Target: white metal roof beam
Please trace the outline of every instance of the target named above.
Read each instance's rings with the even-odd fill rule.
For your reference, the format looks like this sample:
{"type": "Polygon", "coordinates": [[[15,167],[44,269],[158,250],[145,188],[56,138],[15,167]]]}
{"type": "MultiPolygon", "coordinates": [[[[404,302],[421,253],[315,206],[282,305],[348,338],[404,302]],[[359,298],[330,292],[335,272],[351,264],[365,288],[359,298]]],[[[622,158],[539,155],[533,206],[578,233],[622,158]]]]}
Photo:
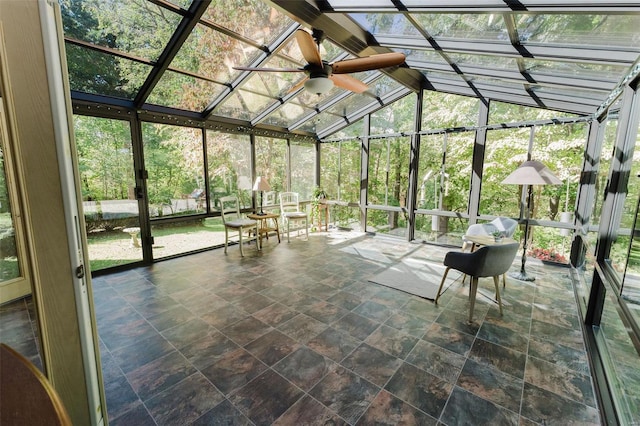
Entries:
{"type": "MultiPolygon", "coordinates": [[[[546,45],[530,43],[523,45],[533,58],[574,62],[619,65],[632,65],[640,53],[640,49],[617,50],[609,46],[598,47],[594,46],[587,48],[567,47],[559,45],[546,45]]],[[[499,42],[464,41],[438,39],[438,45],[444,52],[457,52],[469,54],[477,54],[503,56],[514,58],[521,57],[521,53],[509,43],[499,42]]],[[[411,49],[429,51],[434,51],[423,38],[412,37],[406,36],[376,36],[379,43],[390,48],[403,49],[411,49]]]]}
{"type": "MultiPolygon", "coordinates": [[[[569,13],[601,13],[640,12],[640,7],[637,0],[618,0],[614,2],[604,2],[600,0],[566,0],[562,1],[544,0],[519,0],[515,6],[509,6],[504,0],[441,0],[437,1],[413,0],[406,0],[395,3],[400,3],[404,10],[412,12],[441,13],[452,13],[507,12],[520,10],[532,12],[569,13]]],[[[330,0],[326,2],[328,6],[322,10],[326,12],[333,11],[342,13],[383,12],[395,12],[402,9],[389,1],[371,1],[364,4],[350,0],[330,0]]]]}

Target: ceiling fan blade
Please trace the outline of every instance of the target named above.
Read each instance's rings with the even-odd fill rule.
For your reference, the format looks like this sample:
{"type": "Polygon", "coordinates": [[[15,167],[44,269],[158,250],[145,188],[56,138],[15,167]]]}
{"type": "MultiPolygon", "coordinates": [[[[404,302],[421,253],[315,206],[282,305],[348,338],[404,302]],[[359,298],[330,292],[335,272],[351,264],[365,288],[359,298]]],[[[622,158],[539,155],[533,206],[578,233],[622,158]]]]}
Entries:
{"type": "Polygon", "coordinates": [[[340,61],[338,61],[332,64],[332,69],[334,74],[342,74],[358,72],[379,69],[399,65],[403,63],[406,57],[403,53],[395,53],[388,53],[376,54],[371,56],[340,61]]]}
{"type": "Polygon", "coordinates": [[[359,80],[347,75],[340,75],[332,74],[329,78],[334,82],[335,86],[357,93],[362,93],[369,89],[366,84],[359,80]]]}
{"type": "Polygon", "coordinates": [[[249,67],[234,67],[232,68],[236,70],[249,71],[253,71],[274,72],[304,72],[304,69],[294,68],[269,68],[249,67]]]}
{"type": "Polygon", "coordinates": [[[315,42],[313,38],[309,33],[299,28],[296,32],[296,39],[302,54],[307,62],[312,65],[317,66],[323,66],[322,59],[318,50],[318,47],[315,42]]]}
{"type": "Polygon", "coordinates": [[[286,92],[288,93],[292,93],[297,91],[304,86],[305,82],[310,79],[308,78],[310,77],[306,77],[296,84],[286,92]]]}

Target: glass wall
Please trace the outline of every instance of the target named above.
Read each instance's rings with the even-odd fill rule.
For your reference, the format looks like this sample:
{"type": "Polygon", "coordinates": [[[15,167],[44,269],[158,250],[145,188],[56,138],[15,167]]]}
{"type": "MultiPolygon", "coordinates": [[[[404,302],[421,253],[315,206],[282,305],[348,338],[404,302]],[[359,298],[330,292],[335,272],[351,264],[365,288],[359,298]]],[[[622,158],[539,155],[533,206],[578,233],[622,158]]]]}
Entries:
{"type": "Polygon", "coordinates": [[[315,145],[308,143],[302,143],[290,142],[291,173],[291,191],[299,193],[300,200],[311,200],[315,186],[315,145]]]}
{"type": "Polygon", "coordinates": [[[407,198],[410,144],[410,138],[397,138],[372,139],[369,144],[369,164],[368,173],[367,204],[371,205],[395,207],[403,207],[402,211],[395,209],[391,211],[376,211],[368,208],[367,217],[367,231],[383,233],[390,233],[400,236],[406,235],[407,218],[406,207],[407,198]]]}
{"type": "MultiPolygon", "coordinates": [[[[20,277],[21,273],[18,255],[13,214],[10,203],[8,182],[6,178],[5,161],[5,152],[2,147],[3,143],[0,147],[0,283],[20,277]]],[[[4,129],[0,128],[0,137],[4,138],[4,129]]],[[[0,299],[0,303],[5,302],[0,299]]],[[[5,117],[0,117],[1,120],[5,117]]]]}
{"type": "MultiPolygon", "coordinates": [[[[367,206],[374,206],[367,209],[367,231],[392,234],[402,236],[407,234],[407,222],[408,218],[406,208],[408,185],[410,142],[410,138],[391,136],[384,138],[373,137],[369,142],[368,161],[368,173],[367,206]],[[379,206],[396,208],[380,211],[374,211],[379,206]]],[[[370,134],[374,136],[391,133],[410,132],[414,130],[414,120],[416,100],[416,96],[407,96],[394,103],[392,107],[386,107],[370,115],[370,134]]]]}
{"type": "MultiPolygon", "coordinates": [[[[622,283],[621,297],[631,306],[630,312],[634,317],[637,324],[640,324],[640,221],[638,218],[638,214],[640,206],[640,194],[636,188],[635,194],[630,194],[628,198],[636,201],[635,213],[629,217],[633,222],[631,229],[631,234],[625,268],[622,283]]],[[[637,182],[640,177],[634,177],[637,187],[637,182]]],[[[628,218],[623,218],[624,222],[628,218]]]]}
{"type": "Polygon", "coordinates": [[[206,134],[207,148],[207,168],[210,192],[210,211],[219,211],[219,199],[224,196],[231,195],[238,196],[241,208],[251,208],[251,191],[253,184],[251,173],[251,144],[249,135],[230,134],[207,130],[206,134]]]}
{"type": "Polygon", "coordinates": [[[455,212],[463,215],[467,214],[469,199],[473,150],[475,134],[474,132],[438,134],[422,136],[420,143],[420,158],[418,167],[417,200],[416,232],[415,237],[427,241],[456,244],[461,243],[461,237],[467,227],[467,220],[461,217],[441,216],[434,216],[420,211],[427,210],[445,212],[455,212]]]}
{"type": "Polygon", "coordinates": [[[607,374],[608,385],[614,397],[614,403],[622,425],[632,425],[637,424],[637,420],[640,416],[640,372],[638,368],[639,354],[630,335],[628,326],[623,321],[616,307],[617,302],[615,294],[609,293],[604,301],[603,312],[599,326],[593,328],[598,346],[598,351],[602,357],[607,374]]]}
{"type": "Polygon", "coordinates": [[[320,185],[325,191],[330,202],[330,220],[339,228],[360,230],[360,167],[361,143],[358,139],[321,144],[320,179],[320,185]]]}
{"type": "Polygon", "coordinates": [[[287,175],[287,141],[283,139],[270,138],[264,137],[255,137],[256,176],[264,176],[271,187],[277,205],[278,203],[277,193],[284,192],[289,190],[287,175]]]}
{"type": "Polygon", "coordinates": [[[78,115],[74,115],[74,129],[78,155],[79,169],[90,264],[92,271],[143,260],[143,255],[140,234],[139,203],[137,197],[133,150],[130,123],[126,121],[78,115]]]}
{"type": "MultiPolygon", "coordinates": [[[[631,169],[628,176],[628,180],[620,191],[622,194],[626,194],[621,213],[620,225],[617,229],[617,235],[612,245],[609,260],[611,265],[622,281],[626,268],[628,271],[629,261],[633,266],[638,260],[630,256],[629,249],[633,247],[632,240],[633,235],[631,231],[633,231],[637,216],[638,196],[640,193],[640,138],[636,137],[635,148],[631,154],[633,159],[631,163],[631,169]]],[[[633,287],[636,287],[636,292],[640,291],[639,282],[633,283],[634,279],[634,268],[632,265],[628,280],[628,288],[629,292],[633,292],[633,287]]],[[[633,297],[636,303],[640,304],[640,298],[633,297]]],[[[637,236],[635,239],[635,245],[639,244],[637,236]]]]}
{"type": "Polygon", "coordinates": [[[142,123],[143,150],[146,170],[148,174],[147,187],[149,216],[152,220],[151,231],[154,242],[152,247],[154,259],[169,257],[195,250],[212,246],[207,235],[212,231],[205,227],[201,217],[188,217],[206,213],[206,185],[204,164],[203,131],[198,129],[151,123],[142,123]]]}
{"type": "Polygon", "coordinates": [[[145,167],[148,173],[147,188],[150,217],[181,216],[206,212],[205,199],[205,180],[202,130],[198,129],[151,123],[142,123],[143,149],[144,153],[145,167]]]}
{"type": "Polygon", "coordinates": [[[423,95],[423,105],[422,130],[432,130],[459,127],[476,126],[478,122],[478,118],[480,101],[476,98],[472,97],[468,97],[432,91],[425,91],[423,95]]]}
{"type": "Polygon", "coordinates": [[[527,154],[530,135],[530,128],[507,128],[509,129],[491,130],[487,131],[485,156],[480,200],[479,213],[483,215],[503,216],[515,218],[519,217],[521,203],[522,185],[505,185],[501,182],[523,162],[527,160],[527,154]]]}
{"type": "Polygon", "coordinates": [[[640,101],[636,79],[636,88],[625,87],[619,100],[609,111],[606,122],[602,124],[599,136],[604,140],[603,154],[610,155],[608,164],[602,164],[604,170],[608,169],[607,179],[602,188],[595,208],[598,212],[595,219],[600,222],[596,251],[597,264],[584,319],[589,326],[589,336],[593,336],[592,354],[601,364],[600,376],[606,378],[598,384],[606,393],[607,402],[611,401],[613,409],[605,405],[607,415],[612,416],[613,411],[619,424],[635,424],[640,415],[640,375],[637,368],[640,357],[640,289],[638,277],[639,252],[638,239],[639,232],[638,208],[640,204],[640,161],[638,129],[640,125],[640,101]]]}

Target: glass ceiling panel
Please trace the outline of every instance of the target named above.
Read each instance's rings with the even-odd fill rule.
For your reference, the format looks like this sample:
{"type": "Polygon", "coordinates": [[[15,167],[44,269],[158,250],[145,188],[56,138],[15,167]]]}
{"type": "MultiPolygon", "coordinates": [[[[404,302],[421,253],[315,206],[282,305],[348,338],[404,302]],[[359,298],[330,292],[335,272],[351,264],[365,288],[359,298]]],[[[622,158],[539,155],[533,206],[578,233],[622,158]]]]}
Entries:
{"type": "Polygon", "coordinates": [[[320,95],[315,94],[306,90],[300,91],[295,98],[295,102],[308,108],[314,109],[320,106],[336,96],[341,93],[344,93],[345,90],[334,86],[330,91],[324,94],[320,95]]]}
{"type": "Polygon", "coordinates": [[[215,114],[237,119],[245,120],[249,121],[255,117],[261,111],[273,102],[275,99],[246,91],[241,89],[232,94],[228,99],[214,110],[215,114]]]}
{"type": "Polygon", "coordinates": [[[552,43],[633,47],[638,46],[638,28],[640,28],[640,15],[635,14],[621,15],[598,15],[576,14],[569,15],[557,14],[516,14],[515,19],[519,38],[522,43],[552,43]]]}
{"type": "Polygon", "coordinates": [[[521,83],[511,80],[497,78],[483,77],[473,76],[471,79],[474,84],[478,85],[495,86],[494,90],[499,91],[507,91],[515,93],[516,92],[525,90],[524,85],[526,84],[526,80],[521,83]]]}
{"type": "Polygon", "coordinates": [[[238,65],[246,66],[257,58],[261,51],[236,39],[202,25],[197,25],[171,63],[172,67],[199,74],[221,82],[228,82],[241,71],[232,70],[232,67],[238,65]]]}
{"type": "Polygon", "coordinates": [[[269,124],[287,128],[292,122],[296,121],[296,118],[310,113],[314,110],[312,110],[296,103],[289,102],[268,116],[263,122],[269,124]]]}
{"type": "Polygon", "coordinates": [[[115,49],[151,61],[157,60],[183,17],[146,0],[84,0],[70,3],[60,1],[65,36],[88,42],[100,46],[115,49]]]}
{"type": "Polygon", "coordinates": [[[355,2],[352,0],[330,0],[329,2],[333,7],[346,8],[352,8],[360,6],[361,7],[365,7],[368,9],[383,8],[387,9],[391,8],[396,9],[395,5],[393,4],[392,0],[370,0],[366,2],[366,5],[359,5],[360,2],[355,2]]]}
{"type": "Polygon", "coordinates": [[[479,67],[493,69],[497,68],[501,69],[518,71],[518,64],[516,58],[500,57],[485,55],[479,55],[447,52],[448,57],[461,67],[479,67]]]}
{"type": "Polygon", "coordinates": [[[215,24],[233,31],[247,38],[263,45],[268,45],[273,41],[289,26],[294,22],[291,19],[259,0],[247,0],[240,2],[236,0],[213,0],[208,8],[202,17],[215,23],[215,24]]]}
{"type": "Polygon", "coordinates": [[[192,2],[192,0],[167,0],[168,2],[176,5],[184,9],[188,9],[190,6],[192,2]]]}
{"type": "Polygon", "coordinates": [[[433,78],[437,78],[441,79],[450,80],[455,84],[459,85],[460,84],[466,84],[465,80],[458,74],[454,72],[446,72],[438,71],[424,70],[420,69],[419,71],[428,79],[433,78]]]}
{"type": "Polygon", "coordinates": [[[617,82],[622,75],[627,71],[628,67],[624,66],[601,64],[571,62],[549,61],[525,58],[524,63],[527,71],[535,73],[542,73],[557,76],[564,76],[584,78],[607,81],[617,82]]]}
{"type": "MultiPolygon", "coordinates": [[[[295,37],[292,37],[277,50],[277,55],[283,55],[287,59],[295,61],[302,67],[307,64],[300,50],[295,37]]],[[[345,52],[345,51],[327,39],[324,39],[320,45],[320,54],[322,58],[328,62],[333,62],[337,56],[345,52]]]]}
{"type": "Polygon", "coordinates": [[[429,34],[435,38],[458,38],[482,40],[509,40],[507,29],[504,20],[500,14],[424,14],[414,13],[410,15],[419,22],[429,34]]]}
{"type": "MultiPolygon", "coordinates": [[[[328,93],[319,96],[305,90],[301,91],[295,98],[295,102],[312,109],[320,108],[328,102],[329,102],[337,96],[344,93],[345,90],[334,86],[328,93]]],[[[374,69],[370,71],[348,74],[352,77],[361,81],[365,81],[373,75],[380,73],[374,69]]]]}
{"type": "MultiPolygon", "coordinates": [[[[354,94],[337,103],[326,111],[331,114],[323,113],[318,116],[316,127],[317,132],[321,132],[335,123],[344,119],[339,117],[349,116],[375,101],[371,96],[364,94],[354,94]]],[[[377,96],[382,97],[386,94],[399,87],[400,83],[385,75],[370,84],[369,91],[377,96]]]]}
{"type": "Polygon", "coordinates": [[[346,127],[330,136],[337,138],[355,137],[364,136],[364,120],[361,119],[346,127]]]}
{"type": "Polygon", "coordinates": [[[549,86],[537,84],[531,88],[534,92],[542,97],[546,97],[543,95],[548,95],[555,98],[559,96],[563,96],[575,102],[580,100],[577,98],[583,98],[586,103],[600,102],[606,98],[609,92],[586,90],[588,89],[563,89],[556,86],[549,86]]]}
{"type": "Polygon", "coordinates": [[[151,66],[79,46],[66,42],[67,65],[69,74],[70,86],[72,90],[101,95],[111,96],[133,100],[137,92],[144,82],[151,70],[151,66]]]}
{"type": "Polygon", "coordinates": [[[304,73],[281,73],[259,72],[255,72],[243,87],[248,90],[257,92],[257,93],[274,98],[279,98],[285,96],[294,85],[301,80],[306,77],[304,73]]]}
{"type": "MultiPolygon", "coordinates": [[[[398,52],[405,53],[407,62],[415,61],[424,62],[431,62],[440,64],[447,65],[447,63],[443,58],[437,51],[433,50],[400,49],[399,49],[392,49],[398,52]]],[[[425,43],[426,46],[426,40],[425,43]]]]}
{"type": "Polygon", "coordinates": [[[378,14],[364,13],[353,13],[348,15],[365,29],[374,35],[392,35],[396,36],[401,35],[422,36],[418,30],[404,15],[399,13],[395,14],[389,13],[378,14]]]}
{"type": "Polygon", "coordinates": [[[166,71],[153,90],[146,102],[153,104],[200,112],[218,95],[227,87],[206,80],[198,79],[178,73],[170,71],[166,71]]]}
{"type": "MultiPolygon", "coordinates": [[[[286,72],[253,72],[247,81],[243,84],[242,88],[277,98],[285,95],[289,89],[302,79],[306,77],[306,73],[286,72]]],[[[300,68],[295,64],[285,60],[278,56],[274,56],[266,62],[264,66],[268,68],[300,68]]]]}
{"type": "MultiPolygon", "coordinates": [[[[305,62],[304,58],[294,37],[292,37],[277,50],[276,53],[278,55],[284,55],[287,60],[297,61],[300,66],[304,66],[305,62]]],[[[323,53],[321,50],[321,56],[323,53]]]]}
{"type": "MultiPolygon", "coordinates": [[[[447,0],[447,7],[465,7],[463,8],[476,7],[478,8],[483,7],[488,7],[503,8],[505,4],[504,0],[447,0]]],[[[403,0],[403,4],[410,9],[412,8],[421,9],[428,5],[429,2],[424,0],[403,0]]]]}

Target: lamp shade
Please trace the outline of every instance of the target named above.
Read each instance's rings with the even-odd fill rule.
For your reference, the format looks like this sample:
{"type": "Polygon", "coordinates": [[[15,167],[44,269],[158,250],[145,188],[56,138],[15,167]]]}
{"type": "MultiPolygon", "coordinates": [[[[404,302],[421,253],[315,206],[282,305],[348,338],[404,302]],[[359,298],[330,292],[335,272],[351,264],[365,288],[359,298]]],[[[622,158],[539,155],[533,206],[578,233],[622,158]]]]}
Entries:
{"type": "Polygon", "coordinates": [[[326,77],[315,77],[307,80],[304,84],[305,89],[314,94],[321,95],[326,93],[331,90],[334,86],[334,82],[330,79],[326,77]]]}
{"type": "Polygon", "coordinates": [[[548,184],[557,185],[563,182],[557,177],[541,162],[533,160],[530,160],[523,163],[501,182],[504,184],[531,185],[544,185],[548,184]]]}
{"type": "Polygon", "coordinates": [[[265,178],[261,176],[258,176],[254,184],[252,189],[255,191],[270,191],[271,189],[270,185],[269,184],[265,178]]]}

